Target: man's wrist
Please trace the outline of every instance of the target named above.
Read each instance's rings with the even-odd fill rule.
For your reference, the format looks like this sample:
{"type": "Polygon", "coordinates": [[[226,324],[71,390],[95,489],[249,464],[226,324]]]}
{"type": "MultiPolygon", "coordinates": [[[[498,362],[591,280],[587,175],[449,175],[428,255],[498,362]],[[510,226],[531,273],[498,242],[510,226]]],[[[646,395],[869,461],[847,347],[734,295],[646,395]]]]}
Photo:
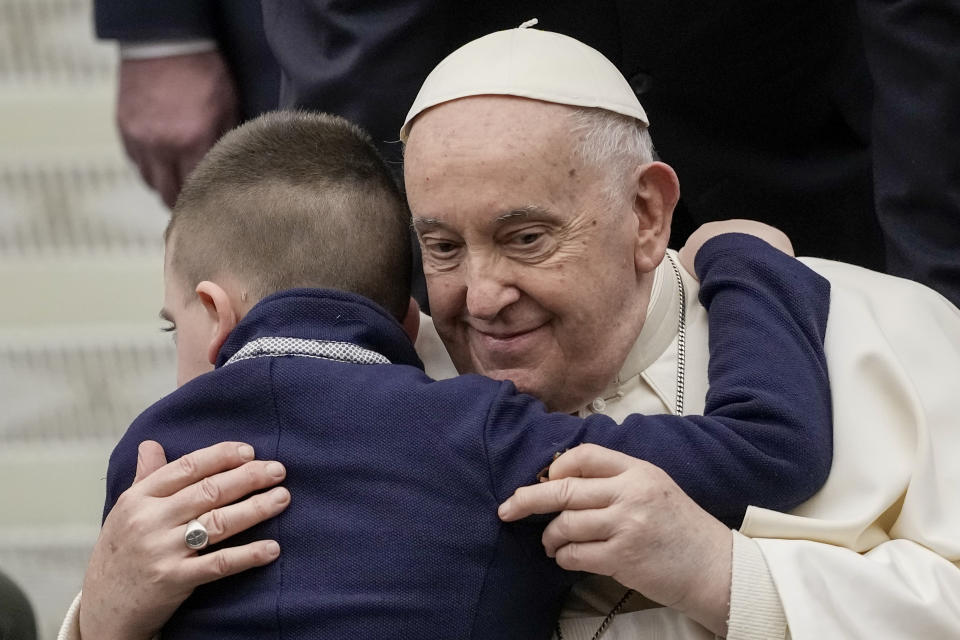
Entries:
{"type": "Polygon", "coordinates": [[[685,598],[675,608],[719,636],[725,636],[727,632],[727,622],[729,615],[733,549],[733,535],[731,531],[718,522],[704,557],[704,562],[699,564],[696,574],[685,598]]]}
{"type": "Polygon", "coordinates": [[[208,38],[194,38],[192,39],[170,40],[132,41],[119,41],[120,59],[125,60],[140,60],[205,53],[218,50],[216,41],[208,38]]]}

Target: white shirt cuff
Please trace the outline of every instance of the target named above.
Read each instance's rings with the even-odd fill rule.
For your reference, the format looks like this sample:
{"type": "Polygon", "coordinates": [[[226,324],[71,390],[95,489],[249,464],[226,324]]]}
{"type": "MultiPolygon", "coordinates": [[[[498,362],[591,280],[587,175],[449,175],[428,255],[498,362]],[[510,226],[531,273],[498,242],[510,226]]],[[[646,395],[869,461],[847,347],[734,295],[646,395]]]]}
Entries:
{"type": "Polygon", "coordinates": [[[788,637],[785,614],[779,596],[760,548],[756,542],[734,530],[733,535],[733,552],[730,615],[728,621],[727,640],[783,640],[788,637]]]}
{"type": "Polygon", "coordinates": [[[57,636],[57,640],[81,640],[79,621],[79,615],[81,598],[81,594],[78,594],[73,601],[65,616],[64,620],[57,636]]]}
{"type": "Polygon", "coordinates": [[[217,42],[212,39],[190,39],[188,40],[167,40],[135,42],[131,41],[120,41],[119,46],[121,60],[140,60],[203,53],[217,50],[217,42]]]}
{"type": "MultiPolygon", "coordinates": [[[[57,640],[82,640],[79,624],[79,617],[82,592],[76,596],[68,610],[57,636],[57,640]]],[[[161,640],[161,636],[158,632],[151,640],[161,640]]]]}

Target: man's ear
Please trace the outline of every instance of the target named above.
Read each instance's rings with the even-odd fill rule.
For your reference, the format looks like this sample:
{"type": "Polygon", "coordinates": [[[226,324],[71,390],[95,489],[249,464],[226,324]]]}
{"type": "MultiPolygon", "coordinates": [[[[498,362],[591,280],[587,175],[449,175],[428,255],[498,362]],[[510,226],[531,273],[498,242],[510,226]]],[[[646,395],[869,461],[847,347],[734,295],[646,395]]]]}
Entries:
{"type": "Polygon", "coordinates": [[[415,299],[411,297],[409,301],[407,312],[401,323],[404,330],[412,342],[416,342],[419,330],[420,322],[420,311],[419,306],[415,299]]]}
{"type": "Polygon", "coordinates": [[[228,294],[222,287],[211,281],[202,281],[197,286],[195,291],[207,314],[208,324],[211,328],[207,356],[209,364],[215,364],[220,350],[229,334],[238,323],[240,315],[232,300],[228,294]]]}
{"type": "Polygon", "coordinates": [[[636,190],[634,196],[633,209],[638,221],[638,232],[635,253],[635,265],[639,273],[652,272],[662,261],[669,241],[673,212],[680,195],[678,178],[674,170],[667,164],[660,162],[651,162],[638,167],[635,174],[636,190]]]}

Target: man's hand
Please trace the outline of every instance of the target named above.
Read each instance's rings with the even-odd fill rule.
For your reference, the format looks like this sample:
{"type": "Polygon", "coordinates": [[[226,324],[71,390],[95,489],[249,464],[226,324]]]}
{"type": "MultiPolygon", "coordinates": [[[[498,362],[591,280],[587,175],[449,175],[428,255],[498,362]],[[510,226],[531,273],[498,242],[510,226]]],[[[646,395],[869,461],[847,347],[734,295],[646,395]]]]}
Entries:
{"type": "Polygon", "coordinates": [[[586,443],[566,452],[551,465],[548,482],[521,488],[499,508],[499,517],[508,522],[534,514],[561,512],[548,526],[543,535],[544,550],[564,569],[607,575],[655,601],[683,612],[718,635],[726,635],[731,575],[732,532],[700,508],[658,467],[618,452],[586,443]]]}
{"type": "Polygon", "coordinates": [[[105,520],[85,575],[80,613],[81,636],[88,639],[149,639],[156,633],[196,586],[274,561],[280,552],[276,542],[267,540],[199,555],[184,544],[185,523],[196,517],[208,530],[210,544],[214,544],[282,512],[289,505],[290,493],[282,487],[233,503],[249,493],[275,485],[284,479],[285,471],[279,462],[255,461],[253,449],[244,443],[226,442],[202,449],[166,465],[163,449],[156,442],[146,441],[140,445],[136,478],[132,487],[123,493],[105,520]]]}
{"type": "Polygon", "coordinates": [[[238,99],[232,78],[221,54],[215,51],[148,59],[120,60],[117,112],[117,124],[127,153],[139,169],[145,182],[158,192],[169,208],[174,205],[184,179],[221,135],[238,123],[238,99]]]}
{"type": "Polygon", "coordinates": [[[697,277],[694,266],[696,254],[705,243],[713,237],[727,233],[741,233],[753,235],[765,241],[775,248],[791,256],[795,255],[793,246],[786,234],[774,227],[761,222],[743,219],[733,219],[722,221],[705,223],[692,233],[678,253],[679,260],[684,269],[695,278],[697,277]]]}

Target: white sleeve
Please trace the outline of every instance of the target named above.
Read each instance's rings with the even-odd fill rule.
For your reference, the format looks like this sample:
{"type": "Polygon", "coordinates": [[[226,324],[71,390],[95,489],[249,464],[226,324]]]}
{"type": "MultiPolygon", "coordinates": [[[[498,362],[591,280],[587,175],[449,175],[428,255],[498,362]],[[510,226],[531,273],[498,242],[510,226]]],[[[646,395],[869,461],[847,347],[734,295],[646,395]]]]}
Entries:
{"type": "Polygon", "coordinates": [[[123,41],[119,42],[120,59],[125,60],[140,60],[203,53],[218,50],[216,41],[212,39],[202,38],[183,40],[133,41],[123,41]]]}
{"type": "Polygon", "coordinates": [[[923,546],[908,540],[898,539],[885,542],[862,554],[842,547],[809,541],[762,539],[756,541],[762,552],[780,597],[792,638],[796,640],[819,640],[823,638],[867,639],[872,640],[914,638],[960,638],[960,567],[923,546]]]}
{"type": "Polygon", "coordinates": [[[834,457],[830,475],[819,493],[787,515],[750,506],[739,529],[758,543],[783,607],[793,640],[847,639],[960,638],[960,437],[960,311],[937,294],[917,284],[841,264],[813,260],[813,266],[831,279],[831,308],[825,343],[833,397],[834,457]]]}
{"type": "MultiPolygon", "coordinates": [[[[79,617],[82,592],[76,596],[68,610],[57,636],[57,640],[82,640],[79,624],[79,617]]],[[[151,640],[161,640],[161,634],[157,633],[151,640]]]]}
{"type": "Polygon", "coordinates": [[[777,591],[759,546],[756,542],[744,536],[737,531],[733,531],[733,549],[730,612],[728,620],[727,640],[783,640],[786,636],[786,619],[777,591]]]}

